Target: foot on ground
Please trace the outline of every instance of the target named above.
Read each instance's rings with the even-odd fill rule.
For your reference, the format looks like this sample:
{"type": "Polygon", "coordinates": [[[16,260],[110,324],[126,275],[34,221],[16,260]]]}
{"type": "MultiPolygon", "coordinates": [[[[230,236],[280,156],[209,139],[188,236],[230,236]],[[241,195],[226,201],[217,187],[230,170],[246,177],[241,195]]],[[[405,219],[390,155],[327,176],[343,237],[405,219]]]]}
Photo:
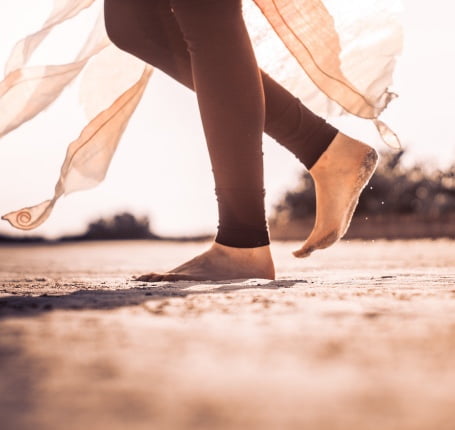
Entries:
{"type": "Polygon", "coordinates": [[[308,238],[301,248],[293,253],[296,257],[302,258],[309,256],[314,250],[326,248],[340,239],[347,231],[361,192],[376,169],[378,158],[377,152],[369,146],[340,133],[338,133],[328,148],[309,171],[315,183],[316,199],[316,218],[314,227],[308,238]]]}
{"type": "Polygon", "coordinates": [[[274,266],[269,246],[265,246],[254,248],[236,248],[214,243],[209,250],[168,272],[162,273],[151,273],[140,276],[135,280],[148,282],[190,280],[209,280],[213,281],[254,278],[269,279],[273,280],[275,276],[274,266]]]}

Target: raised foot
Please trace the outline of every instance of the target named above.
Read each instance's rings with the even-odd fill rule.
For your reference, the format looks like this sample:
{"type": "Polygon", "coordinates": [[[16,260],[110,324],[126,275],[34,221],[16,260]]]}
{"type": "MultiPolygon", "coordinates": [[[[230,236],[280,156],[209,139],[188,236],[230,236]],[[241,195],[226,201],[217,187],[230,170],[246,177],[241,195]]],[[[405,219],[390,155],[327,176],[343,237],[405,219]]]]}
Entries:
{"type": "Polygon", "coordinates": [[[326,248],[342,238],[348,229],[360,195],[376,169],[378,158],[377,152],[369,146],[340,133],[339,132],[328,148],[309,171],[315,182],[316,200],[316,220],[313,229],[308,238],[301,248],[293,253],[294,256],[301,258],[309,256],[314,250],[326,248]]]}
{"type": "Polygon", "coordinates": [[[162,273],[157,273],[153,272],[140,276],[135,280],[148,282],[169,281],[190,280],[203,281],[208,280],[212,281],[255,278],[268,279],[275,280],[275,275],[274,266],[269,246],[264,246],[256,248],[236,248],[214,243],[209,250],[168,272],[162,273]]]}

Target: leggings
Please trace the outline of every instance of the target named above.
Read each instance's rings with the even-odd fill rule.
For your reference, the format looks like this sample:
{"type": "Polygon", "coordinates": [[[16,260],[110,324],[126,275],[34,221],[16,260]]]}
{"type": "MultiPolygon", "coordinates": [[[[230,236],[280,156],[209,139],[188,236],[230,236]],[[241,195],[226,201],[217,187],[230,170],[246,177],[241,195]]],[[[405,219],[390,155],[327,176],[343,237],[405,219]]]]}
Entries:
{"type": "Polygon", "coordinates": [[[219,217],[218,231],[215,241],[223,245],[242,248],[252,248],[269,244],[264,202],[262,137],[264,131],[288,149],[309,169],[326,149],[337,133],[336,129],[307,109],[300,101],[258,68],[250,39],[243,19],[241,0],[105,0],[105,23],[108,36],[114,44],[159,69],[196,92],[200,113],[214,175],[219,217]]]}

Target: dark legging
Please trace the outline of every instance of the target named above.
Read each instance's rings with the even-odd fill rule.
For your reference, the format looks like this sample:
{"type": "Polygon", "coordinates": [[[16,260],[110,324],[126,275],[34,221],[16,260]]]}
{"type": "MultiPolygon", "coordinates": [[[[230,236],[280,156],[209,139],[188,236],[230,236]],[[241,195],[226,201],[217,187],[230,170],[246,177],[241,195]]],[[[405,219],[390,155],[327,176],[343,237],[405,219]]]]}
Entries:
{"type": "Polygon", "coordinates": [[[105,0],[105,18],[107,32],[113,43],[159,69],[196,92],[214,175],[219,212],[219,224],[216,242],[229,246],[245,248],[263,246],[269,243],[264,203],[262,136],[263,130],[292,152],[309,170],[337,134],[337,130],[303,106],[301,102],[258,68],[242,14],[240,0],[105,0]]]}

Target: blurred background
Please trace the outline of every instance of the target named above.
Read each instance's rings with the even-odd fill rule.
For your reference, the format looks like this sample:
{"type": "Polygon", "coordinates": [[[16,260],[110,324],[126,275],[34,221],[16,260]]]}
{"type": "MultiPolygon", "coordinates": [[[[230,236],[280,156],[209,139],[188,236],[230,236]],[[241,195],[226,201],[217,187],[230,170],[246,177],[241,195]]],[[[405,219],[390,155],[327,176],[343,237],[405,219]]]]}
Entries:
{"type": "MultiPolygon", "coordinates": [[[[367,141],[383,153],[382,164],[363,196],[350,232],[350,237],[455,237],[455,131],[453,125],[455,117],[455,86],[452,81],[455,74],[455,28],[452,21],[455,14],[455,5],[445,0],[434,0],[430,6],[422,0],[404,0],[405,11],[403,17],[405,36],[404,51],[398,62],[392,89],[401,96],[391,103],[381,118],[397,132],[403,144],[404,152],[392,152],[383,145],[371,124],[350,118],[329,119],[344,132],[367,141]]],[[[53,239],[64,236],[89,238],[190,237],[212,235],[216,229],[217,217],[213,181],[195,97],[192,93],[156,70],[141,104],[122,139],[105,181],[95,189],[71,195],[60,200],[49,220],[42,226],[31,232],[16,231],[5,222],[0,222],[0,235],[4,238],[38,236],[53,239]]],[[[0,214],[41,202],[51,196],[68,143],[75,138],[80,130],[80,122],[71,116],[66,106],[78,99],[70,88],[62,99],[34,120],[2,139],[0,145],[0,214]]],[[[314,211],[311,181],[295,158],[266,136],[264,145],[265,161],[266,200],[273,238],[299,239],[311,225],[314,211]]],[[[2,0],[0,18],[1,37],[0,64],[4,63],[14,43],[32,30],[40,28],[52,1],[2,0]]]]}

